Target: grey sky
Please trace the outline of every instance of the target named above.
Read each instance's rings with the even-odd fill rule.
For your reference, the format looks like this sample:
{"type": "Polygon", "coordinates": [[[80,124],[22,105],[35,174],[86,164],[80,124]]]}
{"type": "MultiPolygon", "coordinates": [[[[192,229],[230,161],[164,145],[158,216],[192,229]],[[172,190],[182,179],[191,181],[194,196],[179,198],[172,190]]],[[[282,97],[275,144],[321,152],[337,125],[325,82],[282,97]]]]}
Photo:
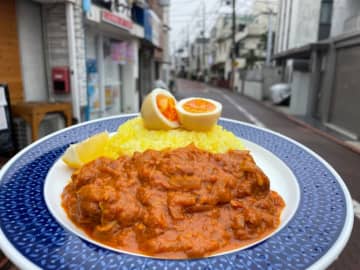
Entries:
{"type": "MultiPolygon", "coordinates": [[[[231,6],[226,5],[227,0],[171,0],[170,13],[170,27],[171,25],[170,42],[171,50],[178,48],[185,43],[189,35],[190,40],[194,39],[201,32],[203,25],[203,3],[205,3],[205,28],[207,36],[216,19],[220,13],[231,13],[231,6]]],[[[253,0],[236,0],[236,10],[238,14],[248,13],[251,8],[253,0]]],[[[231,0],[227,1],[231,3],[231,0]]]]}

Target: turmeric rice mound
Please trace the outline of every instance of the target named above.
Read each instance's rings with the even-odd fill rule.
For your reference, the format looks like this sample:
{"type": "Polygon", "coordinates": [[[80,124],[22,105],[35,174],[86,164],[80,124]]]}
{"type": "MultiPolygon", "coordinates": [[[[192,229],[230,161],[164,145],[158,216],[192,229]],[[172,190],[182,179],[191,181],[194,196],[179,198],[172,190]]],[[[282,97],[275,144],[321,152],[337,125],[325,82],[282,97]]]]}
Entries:
{"type": "Polygon", "coordinates": [[[163,130],[149,130],[145,128],[141,117],[136,117],[119,126],[118,130],[110,139],[105,151],[105,155],[115,159],[123,155],[131,156],[135,152],[143,152],[149,149],[155,150],[172,149],[184,147],[192,143],[200,149],[213,153],[224,153],[230,150],[243,150],[244,147],[241,141],[231,132],[218,125],[214,126],[210,131],[204,132],[188,131],[180,128],[167,131],[163,130]]]}

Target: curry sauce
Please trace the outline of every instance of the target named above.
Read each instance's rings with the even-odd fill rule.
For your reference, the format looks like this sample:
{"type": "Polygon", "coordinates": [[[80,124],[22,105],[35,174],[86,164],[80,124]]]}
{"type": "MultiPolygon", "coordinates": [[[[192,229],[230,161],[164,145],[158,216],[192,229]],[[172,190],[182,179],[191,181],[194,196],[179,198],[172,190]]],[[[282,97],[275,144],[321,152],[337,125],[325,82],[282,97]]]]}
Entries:
{"type": "Polygon", "coordinates": [[[202,257],[223,251],[237,248],[260,239],[272,232],[279,226],[281,212],[285,205],[281,197],[275,192],[270,190],[269,179],[256,165],[249,152],[236,150],[221,154],[214,154],[200,150],[192,145],[183,148],[161,151],[148,150],[143,153],[136,153],[131,157],[123,156],[115,160],[100,158],[84,166],[73,174],[71,181],[64,190],[62,196],[62,204],[70,219],[91,238],[104,244],[124,250],[162,258],[187,258],[202,257]]]}

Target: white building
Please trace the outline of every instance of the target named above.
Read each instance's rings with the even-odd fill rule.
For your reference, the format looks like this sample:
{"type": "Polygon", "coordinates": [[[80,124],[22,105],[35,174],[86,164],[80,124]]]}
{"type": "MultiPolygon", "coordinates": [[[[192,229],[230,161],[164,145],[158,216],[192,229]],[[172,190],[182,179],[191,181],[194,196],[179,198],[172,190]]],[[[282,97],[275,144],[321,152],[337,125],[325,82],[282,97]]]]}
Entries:
{"type": "Polygon", "coordinates": [[[176,50],[173,54],[173,61],[172,59],[173,68],[175,71],[177,76],[180,77],[184,78],[188,78],[189,74],[190,74],[189,63],[189,51],[186,46],[185,48],[180,48],[176,50]]]}
{"type": "MultiPolygon", "coordinates": [[[[249,15],[238,15],[236,19],[235,49],[236,57],[236,62],[232,64],[236,66],[237,71],[244,69],[249,69],[257,67],[261,67],[264,63],[266,56],[267,37],[269,30],[269,25],[272,25],[271,33],[275,32],[276,12],[278,0],[264,1],[255,2],[249,15]]],[[[217,80],[219,86],[223,86],[228,87],[231,76],[232,66],[231,49],[232,51],[232,18],[231,14],[222,14],[217,20],[211,32],[211,47],[213,63],[212,64],[212,74],[213,80],[217,80]]],[[[238,85],[238,71],[235,74],[235,85],[238,85]]]]}
{"type": "Polygon", "coordinates": [[[306,0],[280,0],[278,12],[278,18],[276,46],[275,52],[278,53],[325,39],[356,30],[356,26],[360,27],[359,20],[360,1],[356,0],[324,0],[320,1],[306,0]],[[307,12],[304,12],[304,7],[306,7],[307,12]]]}
{"type": "Polygon", "coordinates": [[[209,38],[197,37],[190,46],[189,59],[189,70],[190,76],[192,79],[203,80],[207,79],[208,72],[209,66],[209,38]]]}
{"type": "MultiPolygon", "coordinates": [[[[217,18],[216,22],[211,31],[210,49],[211,59],[211,65],[210,80],[215,84],[222,87],[229,87],[231,72],[231,61],[232,39],[232,18],[231,14],[222,14],[217,18]]],[[[242,17],[237,17],[237,29],[243,31],[244,23],[242,17]]],[[[237,60],[241,61],[240,59],[237,60]]]]}
{"type": "Polygon", "coordinates": [[[275,58],[279,66],[283,66],[284,74],[283,81],[291,84],[292,94],[289,110],[291,114],[314,118],[321,122],[328,127],[337,131],[351,138],[360,138],[360,110],[357,104],[360,97],[358,87],[360,80],[358,73],[360,62],[354,59],[359,59],[360,54],[360,0],[324,0],[320,1],[304,0],[281,0],[279,5],[275,58]]]}

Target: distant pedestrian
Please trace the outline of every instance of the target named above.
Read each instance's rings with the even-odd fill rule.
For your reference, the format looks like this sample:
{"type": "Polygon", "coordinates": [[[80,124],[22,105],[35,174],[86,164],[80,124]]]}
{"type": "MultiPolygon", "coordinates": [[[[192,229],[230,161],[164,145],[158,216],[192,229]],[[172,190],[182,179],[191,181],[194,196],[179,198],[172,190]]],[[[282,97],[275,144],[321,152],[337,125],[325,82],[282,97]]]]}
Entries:
{"type": "Polygon", "coordinates": [[[175,88],[175,74],[173,70],[170,72],[169,87],[170,92],[174,94],[176,89],[175,88]]]}

